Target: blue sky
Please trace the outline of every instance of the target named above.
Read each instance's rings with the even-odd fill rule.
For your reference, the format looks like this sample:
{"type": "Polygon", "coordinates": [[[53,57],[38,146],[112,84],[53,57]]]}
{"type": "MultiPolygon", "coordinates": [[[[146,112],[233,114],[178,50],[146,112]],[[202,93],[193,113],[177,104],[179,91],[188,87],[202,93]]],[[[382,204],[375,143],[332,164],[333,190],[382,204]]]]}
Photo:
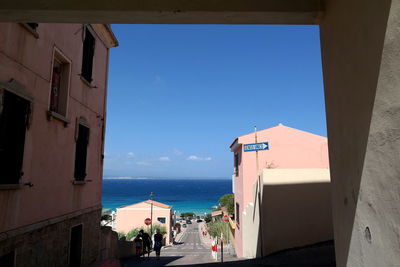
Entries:
{"type": "Polygon", "coordinates": [[[253,131],[253,126],[263,129],[282,123],[288,126],[326,136],[325,112],[318,26],[173,25],[113,25],[113,30],[120,43],[119,47],[111,49],[108,94],[108,105],[104,175],[111,176],[181,177],[231,177],[233,156],[228,147],[236,137],[253,131]]]}

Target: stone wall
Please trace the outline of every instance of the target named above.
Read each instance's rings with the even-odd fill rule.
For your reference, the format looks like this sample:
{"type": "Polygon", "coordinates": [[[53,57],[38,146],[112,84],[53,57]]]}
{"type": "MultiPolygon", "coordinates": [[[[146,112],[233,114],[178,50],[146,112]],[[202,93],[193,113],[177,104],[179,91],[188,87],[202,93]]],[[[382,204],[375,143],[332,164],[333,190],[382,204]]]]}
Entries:
{"type": "Polygon", "coordinates": [[[118,233],[111,230],[113,229],[109,226],[102,226],[101,228],[100,249],[100,260],[113,259],[117,259],[118,257],[118,233]]]}
{"type": "Polygon", "coordinates": [[[99,254],[100,224],[101,209],[97,209],[71,218],[67,216],[60,222],[47,225],[43,222],[45,226],[20,234],[12,236],[9,232],[4,232],[0,234],[0,256],[15,250],[16,258],[16,267],[43,266],[58,266],[56,267],[68,266],[69,244],[71,226],[72,227],[83,223],[83,238],[82,261],[82,266],[86,266],[98,260],[99,254]]]}

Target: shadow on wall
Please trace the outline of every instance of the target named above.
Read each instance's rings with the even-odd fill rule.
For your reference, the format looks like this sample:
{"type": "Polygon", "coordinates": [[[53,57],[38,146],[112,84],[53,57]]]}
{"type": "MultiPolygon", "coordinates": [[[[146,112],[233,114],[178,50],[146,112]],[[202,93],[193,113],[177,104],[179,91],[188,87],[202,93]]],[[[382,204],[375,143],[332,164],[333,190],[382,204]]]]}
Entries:
{"type": "Polygon", "coordinates": [[[303,184],[265,185],[263,189],[262,206],[262,237],[264,256],[274,252],[290,248],[309,245],[324,241],[333,240],[333,232],[331,208],[331,204],[330,183],[307,183],[303,184]]]}
{"type": "Polygon", "coordinates": [[[262,185],[260,192],[258,182],[253,185],[253,198],[254,202],[248,205],[243,215],[244,230],[243,249],[244,257],[251,258],[265,256],[275,252],[314,244],[331,240],[333,240],[333,226],[331,208],[331,185],[329,179],[329,169],[264,169],[260,178],[262,185]]]}

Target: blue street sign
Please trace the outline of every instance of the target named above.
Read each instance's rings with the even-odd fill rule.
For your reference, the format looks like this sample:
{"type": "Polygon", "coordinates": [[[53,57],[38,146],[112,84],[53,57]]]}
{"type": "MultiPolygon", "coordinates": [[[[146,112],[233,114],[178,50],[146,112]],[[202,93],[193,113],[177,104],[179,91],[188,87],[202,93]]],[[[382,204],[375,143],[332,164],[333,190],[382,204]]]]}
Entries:
{"type": "Polygon", "coordinates": [[[264,142],[264,143],[245,144],[244,147],[244,152],[258,151],[261,150],[269,150],[269,146],[268,142],[264,142]]]}

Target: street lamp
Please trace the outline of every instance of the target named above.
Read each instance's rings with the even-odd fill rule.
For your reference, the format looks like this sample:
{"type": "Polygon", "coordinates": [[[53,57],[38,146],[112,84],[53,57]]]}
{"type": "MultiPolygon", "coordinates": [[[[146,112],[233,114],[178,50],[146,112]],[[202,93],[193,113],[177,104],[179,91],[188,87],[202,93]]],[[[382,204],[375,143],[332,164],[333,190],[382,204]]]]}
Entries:
{"type": "Polygon", "coordinates": [[[153,201],[154,193],[152,192],[150,193],[151,207],[151,222],[150,231],[151,235],[149,236],[152,236],[153,231],[152,233],[153,218],[153,201]]]}

